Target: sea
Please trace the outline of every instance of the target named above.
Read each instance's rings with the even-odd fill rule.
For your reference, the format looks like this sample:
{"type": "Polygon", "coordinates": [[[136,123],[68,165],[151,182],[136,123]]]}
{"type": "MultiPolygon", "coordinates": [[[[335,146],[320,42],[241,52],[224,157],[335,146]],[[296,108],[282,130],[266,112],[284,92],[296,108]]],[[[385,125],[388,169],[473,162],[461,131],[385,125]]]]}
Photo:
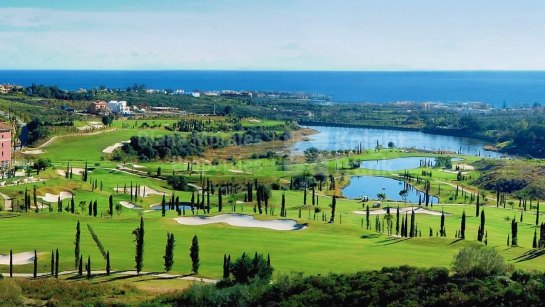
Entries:
{"type": "Polygon", "coordinates": [[[66,90],[88,89],[103,86],[114,89],[124,89],[134,84],[141,84],[150,89],[182,89],[187,92],[198,90],[207,91],[236,90],[306,93],[311,97],[327,96],[330,102],[341,102],[350,103],[367,102],[382,103],[403,101],[456,103],[465,102],[482,102],[498,107],[514,107],[532,105],[536,103],[545,103],[545,71],[425,71],[379,72],[303,71],[199,71],[192,70],[162,71],[89,71],[67,70],[0,70],[0,84],[8,83],[26,86],[33,84],[55,85],[66,90]]]}

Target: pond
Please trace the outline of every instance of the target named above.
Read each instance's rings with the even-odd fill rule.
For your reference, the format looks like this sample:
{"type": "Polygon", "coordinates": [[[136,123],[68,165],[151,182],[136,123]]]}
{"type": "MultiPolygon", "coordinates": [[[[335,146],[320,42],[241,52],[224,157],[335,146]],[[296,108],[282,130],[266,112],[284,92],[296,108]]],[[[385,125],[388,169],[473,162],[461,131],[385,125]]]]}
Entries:
{"type": "MultiPolygon", "coordinates": [[[[435,165],[435,159],[432,157],[406,157],[402,158],[398,158],[378,160],[372,160],[362,161],[360,166],[363,168],[372,170],[393,171],[412,169],[418,168],[422,165],[428,165],[430,162],[432,166],[435,165]]],[[[451,161],[453,162],[462,161],[458,158],[452,158],[451,161]]]]}
{"type": "Polygon", "coordinates": [[[316,126],[304,126],[307,128],[318,130],[317,134],[309,136],[310,140],[297,142],[294,146],[295,152],[301,152],[310,147],[315,147],[321,150],[338,150],[353,149],[360,145],[367,149],[375,149],[377,142],[383,147],[387,147],[389,142],[393,142],[396,147],[401,148],[413,148],[432,151],[444,151],[459,152],[462,154],[474,155],[488,157],[498,158],[503,155],[496,152],[483,150],[483,146],[487,145],[484,141],[468,138],[432,134],[416,131],[410,131],[368,128],[342,127],[316,126]]]}
{"type": "MultiPolygon", "coordinates": [[[[366,196],[370,199],[377,199],[377,194],[382,193],[386,195],[387,200],[399,201],[403,201],[402,197],[398,193],[404,189],[405,185],[403,181],[393,179],[384,177],[370,176],[352,176],[349,185],[342,189],[343,196],[353,199],[361,198],[362,196],[366,196]]],[[[425,193],[417,190],[409,186],[407,198],[407,202],[414,203],[418,203],[421,196],[423,203],[425,198],[425,193]]],[[[430,203],[436,204],[440,201],[435,197],[430,195],[430,203]]]]}

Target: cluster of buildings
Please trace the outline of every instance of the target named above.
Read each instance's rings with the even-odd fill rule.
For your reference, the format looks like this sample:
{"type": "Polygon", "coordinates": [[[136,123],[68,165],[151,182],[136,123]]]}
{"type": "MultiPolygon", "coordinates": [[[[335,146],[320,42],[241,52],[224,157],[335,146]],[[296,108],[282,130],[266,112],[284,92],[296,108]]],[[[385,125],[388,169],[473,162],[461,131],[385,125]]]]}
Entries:
{"type": "Polygon", "coordinates": [[[1,122],[0,123],[0,168],[5,169],[11,167],[12,151],[12,129],[11,125],[1,122]]]}
{"type": "Polygon", "coordinates": [[[6,94],[10,92],[11,90],[15,88],[16,89],[22,88],[22,87],[18,85],[6,84],[0,84],[0,94],[6,94]]]}
{"type": "Polygon", "coordinates": [[[131,110],[126,101],[120,101],[112,100],[108,102],[104,101],[97,101],[90,104],[88,108],[88,112],[92,114],[104,114],[127,115],[131,115],[131,110]]]}

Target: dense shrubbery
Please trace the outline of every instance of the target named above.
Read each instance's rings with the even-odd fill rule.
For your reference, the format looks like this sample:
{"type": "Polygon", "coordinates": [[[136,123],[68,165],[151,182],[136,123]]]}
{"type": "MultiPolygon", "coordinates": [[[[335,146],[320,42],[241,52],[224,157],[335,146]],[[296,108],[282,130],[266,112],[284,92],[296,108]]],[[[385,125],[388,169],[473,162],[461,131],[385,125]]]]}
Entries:
{"type": "Polygon", "coordinates": [[[300,276],[282,277],[272,284],[264,283],[241,284],[225,288],[218,288],[214,286],[195,286],[180,294],[173,294],[161,297],[156,302],[184,305],[215,306],[381,306],[389,305],[406,306],[490,306],[507,305],[514,306],[541,305],[545,297],[545,275],[515,272],[510,277],[493,275],[469,277],[457,275],[449,276],[448,270],[444,268],[421,269],[403,266],[396,268],[385,268],[380,270],[343,275],[333,274],[326,276],[300,276]]]}

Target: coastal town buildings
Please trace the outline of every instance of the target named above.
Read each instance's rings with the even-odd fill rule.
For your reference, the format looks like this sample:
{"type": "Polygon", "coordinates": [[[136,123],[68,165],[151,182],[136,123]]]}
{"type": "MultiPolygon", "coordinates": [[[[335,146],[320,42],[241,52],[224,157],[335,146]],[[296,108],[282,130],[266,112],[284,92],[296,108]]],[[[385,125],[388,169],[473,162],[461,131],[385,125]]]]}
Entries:
{"type": "Polygon", "coordinates": [[[108,106],[108,104],[104,101],[97,101],[91,103],[88,108],[88,113],[95,114],[99,114],[106,113],[109,111],[108,106]]]}
{"type": "Polygon", "coordinates": [[[0,122],[0,168],[6,168],[11,165],[12,155],[12,127],[8,124],[0,122]]]}
{"type": "Polygon", "coordinates": [[[131,112],[129,106],[128,106],[126,101],[117,101],[113,100],[108,102],[108,107],[113,114],[122,115],[129,115],[131,112]]]}

